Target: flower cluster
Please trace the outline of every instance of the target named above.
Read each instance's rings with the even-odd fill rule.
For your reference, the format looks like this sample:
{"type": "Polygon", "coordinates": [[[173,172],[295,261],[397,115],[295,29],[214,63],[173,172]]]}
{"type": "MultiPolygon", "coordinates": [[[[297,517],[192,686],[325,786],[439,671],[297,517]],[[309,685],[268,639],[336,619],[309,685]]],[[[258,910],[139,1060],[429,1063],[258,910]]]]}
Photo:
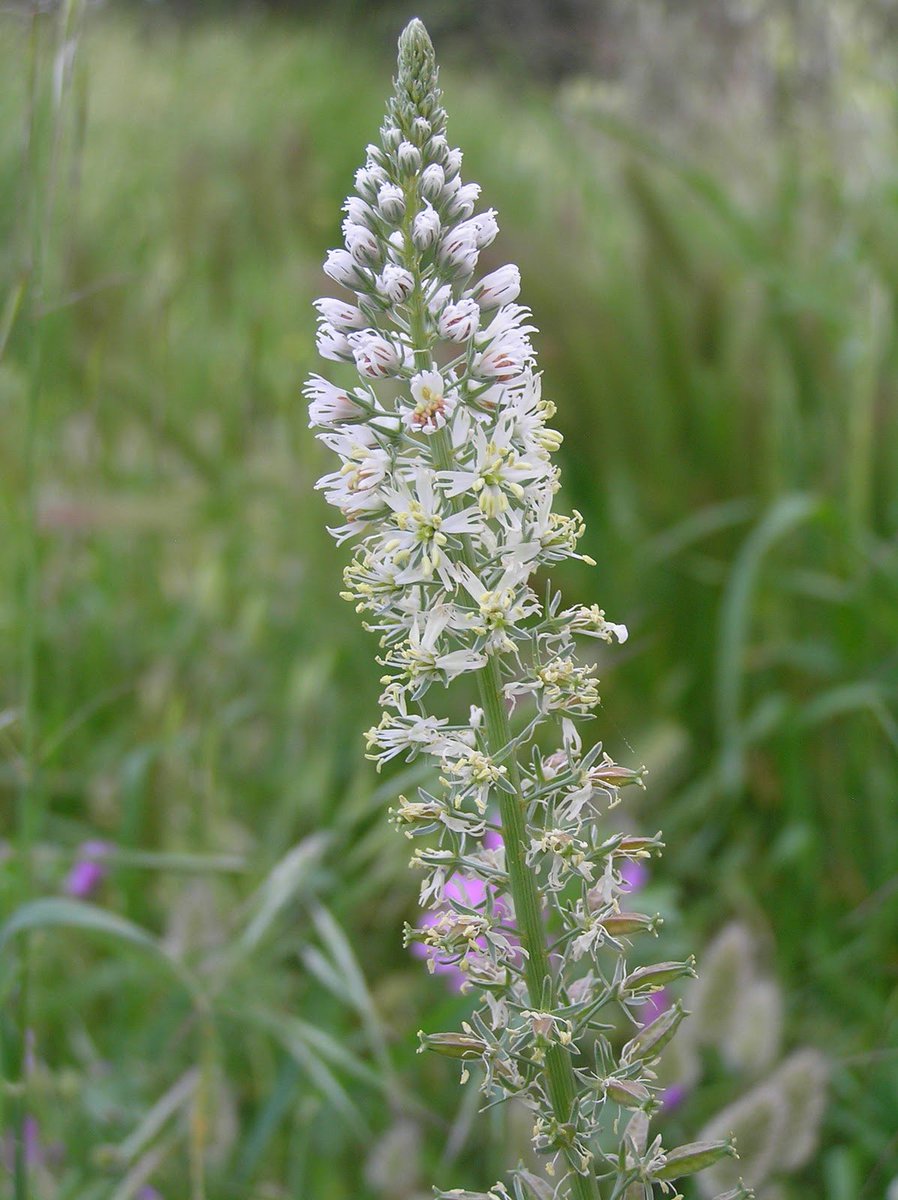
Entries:
{"type": "Polygon", "coordinates": [[[378,145],[371,145],[345,207],[344,246],[329,253],[324,272],[349,294],[317,301],[319,353],[354,370],[348,385],[313,376],[306,388],[312,427],[341,463],[317,485],[342,516],[334,537],[357,544],[343,592],[380,637],[383,718],[368,734],[368,755],[380,766],[396,757],[428,756],[435,766],[433,787],[399,801],[391,817],[417,845],[411,864],[422,872],[421,904],[435,911],[406,938],[484,999],[462,1032],[421,1034],[422,1046],[480,1067],[488,1102],[515,1096],[532,1111],[534,1148],[546,1158],[546,1179],[518,1169],[512,1182],[517,1196],[647,1197],[732,1152],[728,1140],[667,1150],[647,1137],[648,1119],[660,1104],[651,1066],[683,1017],[677,1004],[646,1024],[641,1015],[652,996],[671,980],[692,972],[692,961],[630,967],[625,959],[632,936],[657,930],[658,920],[621,910],[628,867],[660,851],[660,839],[608,832],[604,815],[641,773],[618,766],[597,745],[585,750],[579,728],[600,703],[593,666],[579,659],[580,638],[622,643],[628,632],[596,607],[565,608],[550,588],[542,599],[533,585],[534,574],[566,558],[596,564],[578,549],[584,521],[554,511],[560,476],[551,456],[561,443],[536,367],[529,310],[518,303],[521,275],[511,264],[477,277],[478,259],[499,232],[494,211],[478,211],[479,186],[461,181],[461,152],[449,146],[432,47],[422,24],[413,20],[400,39],[398,75],[378,145]],[[439,713],[448,686],[464,693],[466,678],[477,691],[466,720],[439,713]],[[616,1022],[627,1030],[616,1044],[608,1032],[616,1022]]]}

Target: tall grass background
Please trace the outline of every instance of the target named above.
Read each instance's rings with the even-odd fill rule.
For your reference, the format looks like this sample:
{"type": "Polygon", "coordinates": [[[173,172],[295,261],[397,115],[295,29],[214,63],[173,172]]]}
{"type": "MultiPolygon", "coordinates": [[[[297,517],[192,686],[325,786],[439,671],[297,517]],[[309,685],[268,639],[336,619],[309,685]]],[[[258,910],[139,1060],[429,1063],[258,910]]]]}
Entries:
{"type": "MultiPolygon", "coordinates": [[[[164,1198],[424,1196],[431,1181],[472,1186],[494,1179],[525,1136],[513,1117],[481,1119],[444,1064],[415,1056],[412,1030],[457,1021],[467,1004],[406,957],[398,932],[416,905],[407,847],[383,819],[396,791],[416,784],[413,768],[376,778],[361,750],[378,691],[374,647],[337,596],[341,568],[313,484],[323,467],[305,421],[298,385],[315,363],[310,307],[353,170],[379,122],[390,58],[321,25],[227,21],[180,28],[70,3],[38,14],[22,7],[0,17],[0,412],[2,737],[3,1163],[9,1194],[61,1200],[128,1200],[153,1185],[164,1198]],[[89,904],[66,897],[65,881],[84,841],[107,841],[109,873],[89,904]]],[[[458,60],[444,75],[453,138],[503,223],[494,262],[519,261],[537,323],[546,390],[559,404],[566,502],[585,514],[598,571],[568,570],[565,591],[630,624],[632,640],[606,673],[602,736],[617,757],[651,771],[633,819],[666,835],[670,852],[652,874],[645,903],[665,912],[667,947],[700,946],[731,916],[750,923],[786,993],[788,1042],[822,1047],[833,1067],[819,1154],[779,1195],[873,1200],[898,1172],[898,717],[898,366],[894,325],[898,281],[895,111],[870,70],[835,82],[827,112],[788,109],[773,121],[735,106],[655,122],[626,89],[585,78],[540,85],[458,60]]],[[[667,1121],[673,1137],[691,1133],[735,1088],[721,1065],[667,1121]]]]}

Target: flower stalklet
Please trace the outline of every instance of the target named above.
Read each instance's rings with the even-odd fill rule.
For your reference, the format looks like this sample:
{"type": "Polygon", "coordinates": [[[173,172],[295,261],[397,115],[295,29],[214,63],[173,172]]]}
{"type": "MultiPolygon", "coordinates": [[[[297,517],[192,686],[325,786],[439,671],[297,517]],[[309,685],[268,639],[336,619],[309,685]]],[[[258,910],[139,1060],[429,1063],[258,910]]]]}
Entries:
{"type": "Polygon", "coordinates": [[[342,516],[334,537],[356,542],[343,593],[380,637],[383,718],[368,734],[369,756],[378,764],[425,754],[434,765],[433,784],[413,799],[400,797],[391,817],[418,844],[411,863],[422,875],[421,902],[431,913],[405,936],[438,968],[483,999],[463,1031],[422,1033],[421,1047],[461,1060],[465,1078],[476,1062],[487,1104],[514,1097],[532,1112],[534,1149],[544,1157],[544,1174],[521,1168],[482,1196],[638,1200],[675,1192],[674,1181],[733,1153],[727,1140],[667,1149],[649,1134],[649,1118],[662,1104],[651,1068],[683,1017],[682,1005],[649,1010],[653,995],[693,969],[691,960],[632,968],[625,959],[633,936],[656,931],[659,920],[621,911],[635,863],[660,852],[660,839],[612,832],[606,814],[641,773],[614,765],[599,744],[585,749],[580,730],[600,702],[593,667],[577,658],[581,638],[623,643],[628,633],[596,607],[567,607],[538,574],[565,558],[593,562],[578,550],[584,521],[554,509],[560,476],[551,456],[560,443],[536,367],[530,311],[518,303],[520,273],[510,265],[477,277],[478,257],[499,233],[494,211],[478,211],[479,186],[461,181],[461,152],[450,147],[430,39],[417,19],[401,34],[397,81],[377,145],[371,145],[345,207],[344,246],[330,252],[324,271],[348,293],[318,301],[320,354],[359,376],[347,388],[314,376],[307,387],[312,426],[341,464],[318,485],[342,516]],[[466,720],[455,698],[468,684],[473,701],[466,720]],[[612,1040],[622,1020],[630,1031],[612,1040]]]}

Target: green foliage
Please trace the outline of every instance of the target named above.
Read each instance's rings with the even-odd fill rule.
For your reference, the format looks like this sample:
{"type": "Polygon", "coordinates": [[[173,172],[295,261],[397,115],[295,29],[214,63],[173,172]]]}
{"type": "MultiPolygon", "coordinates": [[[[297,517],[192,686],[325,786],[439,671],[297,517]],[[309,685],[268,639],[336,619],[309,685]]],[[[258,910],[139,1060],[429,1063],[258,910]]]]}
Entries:
{"type": "MultiPolygon", "coordinates": [[[[364,1159],[387,1133],[422,1155],[419,1177],[469,1182],[500,1174],[488,1148],[503,1136],[500,1115],[458,1111],[454,1075],[439,1058],[416,1057],[412,1028],[457,1026],[467,1004],[407,962],[398,932],[416,905],[404,847],[382,818],[397,792],[423,781],[412,772],[380,782],[363,764],[359,741],[379,692],[371,642],[333,598],[341,584],[314,484],[324,462],[307,431],[298,386],[314,363],[310,302],[358,152],[379,122],[383,73],[362,48],[284,26],[211,27],[176,33],[96,16],[76,52],[52,177],[52,21],[38,25],[38,156],[26,170],[21,151],[31,49],[27,24],[5,16],[0,43],[0,500],[8,534],[0,543],[2,646],[2,815],[11,845],[0,884],[9,945],[3,980],[3,1065],[21,1065],[17,947],[28,946],[28,1028],[34,1032],[28,1098],[44,1147],[66,1146],[31,1173],[39,1200],[127,1200],[150,1180],[164,1196],[349,1198],[382,1194],[364,1159]],[[90,910],[59,898],[80,842],[97,836],[116,846],[90,910]],[[43,287],[35,307],[27,195],[42,178],[43,287]],[[24,827],[13,817],[28,762],[37,768],[24,827]]],[[[631,624],[628,659],[603,681],[616,716],[601,733],[617,757],[651,767],[641,821],[676,845],[655,881],[671,960],[734,910],[773,928],[789,1042],[824,1046],[833,1068],[822,1155],[794,1176],[796,1192],[846,1200],[884,1193],[898,1113],[894,971],[898,645],[898,362],[892,320],[898,289],[898,209],[888,165],[895,139],[889,112],[870,130],[865,185],[857,188],[826,128],[807,143],[755,131],[732,159],[667,149],[606,111],[589,89],[551,97],[448,74],[442,79],[470,173],[504,217],[496,261],[520,262],[565,435],[567,502],[586,513],[606,609],[631,624]]],[[[709,1085],[692,1110],[710,1118],[727,1101],[709,1085]]],[[[594,581],[571,569],[563,586],[584,601],[594,581]]],[[[15,1096],[4,1095],[2,1125],[15,1120],[15,1096]]]]}

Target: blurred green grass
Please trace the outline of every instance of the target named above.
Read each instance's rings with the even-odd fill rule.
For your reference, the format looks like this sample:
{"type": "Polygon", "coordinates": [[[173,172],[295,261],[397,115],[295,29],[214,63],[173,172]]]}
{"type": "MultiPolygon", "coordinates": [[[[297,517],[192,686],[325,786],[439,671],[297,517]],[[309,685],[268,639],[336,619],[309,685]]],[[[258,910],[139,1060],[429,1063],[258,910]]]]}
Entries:
{"type": "MultiPolygon", "coordinates": [[[[59,894],[79,842],[100,836],[119,847],[99,904],[143,929],[211,995],[211,1024],[144,950],[51,929],[32,937],[33,1105],[45,1143],[64,1143],[65,1161],[42,1166],[37,1195],[126,1200],[150,1177],[167,1199],[204,1171],[208,1196],[373,1196],[362,1162],[389,1127],[414,1127],[423,1165],[403,1196],[438,1180],[483,1185],[501,1172],[503,1136],[475,1122],[444,1067],[413,1056],[414,1027],[439,1028],[465,1005],[405,959],[398,932],[416,897],[405,846],[383,819],[401,780],[378,781],[362,757],[361,731],[374,720],[378,668],[354,613],[336,600],[343,558],[323,529],[328,515],[312,484],[324,468],[305,421],[298,387],[315,362],[310,308],[353,170],[379,122],[390,66],[318,30],[260,23],[175,30],[96,18],[78,51],[47,234],[40,334],[43,366],[36,443],[37,560],[35,741],[43,806],[32,895],[59,894]]],[[[894,332],[898,206],[891,169],[896,130],[877,130],[879,173],[858,190],[827,140],[760,136],[735,153],[671,150],[608,110],[599,87],[509,91],[488,78],[446,74],[451,133],[504,225],[493,262],[519,261],[538,326],[542,369],[564,433],[565,501],[584,511],[599,572],[568,570],[564,588],[631,624],[632,642],[606,669],[603,736],[615,754],[652,769],[639,823],[663,827],[671,850],[658,872],[674,942],[695,947],[734,912],[764,931],[787,995],[789,1036],[831,1052],[836,1069],[821,1153],[787,1196],[877,1197],[896,1168],[898,653],[898,365],[894,332]]],[[[25,454],[35,327],[21,313],[0,360],[0,494],[9,534],[0,545],[5,578],[19,583],[27,547],[25,454]]],[[[28,257],[21,137],[29,66],[25,32],[10,22],[0,53],[0,260],[5,300],[28,257]]],[[[3,827],[11,831],[23,756],[21,650],[26,622],[21,585],[3,590],[3,827]]],[[[13,869],[2,880],[6,911],[17,901],[13,869]]],[[[49,46],[39,46],[42,86],[50,81],[49,46]]]]}

